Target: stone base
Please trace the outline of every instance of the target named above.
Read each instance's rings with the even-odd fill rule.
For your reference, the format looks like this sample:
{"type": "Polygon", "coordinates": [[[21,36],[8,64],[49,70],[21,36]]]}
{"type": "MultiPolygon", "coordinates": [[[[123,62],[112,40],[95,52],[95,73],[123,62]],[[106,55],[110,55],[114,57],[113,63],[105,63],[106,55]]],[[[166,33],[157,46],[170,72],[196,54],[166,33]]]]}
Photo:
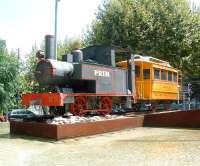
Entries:
{"type": "Polygon", "coordinates": [[[164,112],[152,114],[146,114],[144,117],[144,126],[151,127],[179,127],[196,128],[200,128],[200,110],[192,110],[188,111],[174,111],[164,112]]]}
{"type": "Polygon", "coordinates": [[[70,138],[76,137],[85,136],[103,133],[114,131],[121,130],[126,128],[139,127],[143,126],[143,116],[139,116],[141,117],[129,117],[121,119],[110,120],[93,122],[83,123],[70,124],[58,125],[47,124],[43,123],[33,122],[23,122],[11,121],[10,124],[10,133],[13,135],[25,135],[37,137],[47,138],[59,140],[59,139],[70,138]]]}
{"type": "Polygon", "coordinates": [[[155,113],[149,113],[141,115],[134,115],[134,117],[127,117],[120,119],[115,119],[102,121],[83,123],[56,125],[43,123],[33,122],[24,122],[10,121],[10,133],[13,135],[26,135],[30,136],[46,138],[59,140],[60,139],[78,137],[104,133],[114,131],[121,130],[126,128],[141,127],[143,126],[148,127],[181,127],[196,128],[200,128],[200,110],[194,110],[190,111],[174,111],[155,113]]]}

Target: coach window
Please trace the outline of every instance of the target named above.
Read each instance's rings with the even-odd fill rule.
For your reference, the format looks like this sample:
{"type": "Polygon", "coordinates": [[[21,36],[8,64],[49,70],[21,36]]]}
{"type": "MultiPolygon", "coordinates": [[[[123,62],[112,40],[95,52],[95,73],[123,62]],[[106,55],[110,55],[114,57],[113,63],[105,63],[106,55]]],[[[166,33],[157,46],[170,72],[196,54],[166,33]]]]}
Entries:
{"type": "Polygon", "coordinates": [[[172,72],[170,71],[168,71],[168,81],[172,81],[172,72]]]}
{"type": "Polygon", "coordinates": [[[166,70],[161,70],[161,80],[167,80],[167,74],[166,70]]]}
{"type": "Polygon", "coordinates": [[[154,68],[154,79],[156,80],[160,79],[160,69],[156,68],[154,68]]]}
{"type": "Polygon", "coordinates": [[[177,82],[177,73],[173,73],[173,82],[177,82]]]}
{"type": "Polygon", "coordinates": [[[135,67],[135,71],[136,77],[140,77],[140,66],[136,65],[135,67]]]}
{"type": "Polygon", "coordinates": [[[151,79],[150,78],[150,69],[144,69],[143,71],[143,75],[145,76],[143,76],[145,80],[151,79]]]}

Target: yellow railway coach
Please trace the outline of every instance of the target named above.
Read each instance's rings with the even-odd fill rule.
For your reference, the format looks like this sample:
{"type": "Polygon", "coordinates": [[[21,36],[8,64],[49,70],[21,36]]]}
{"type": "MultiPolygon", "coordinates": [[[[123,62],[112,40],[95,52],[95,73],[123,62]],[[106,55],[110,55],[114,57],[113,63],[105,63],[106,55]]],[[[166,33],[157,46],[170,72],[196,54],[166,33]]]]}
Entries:
{"type": "MultiPolygon", "coordinates": [[[[171,66],[168,62],[158,59],[152,57],[146,56],[135,55],[135,60],[131,63],[135,63],[135,76],[136,94],[136,98],[138,102],[143,101],[150,101],[150,103],[161,102],[165,102],[178,101],[180,98],[181,86],[181,72],[175,68],[171,66]]],[[[122,68],[127,69],[127,61],[122,61],[117,63],[117,66],[122,68]]]]}

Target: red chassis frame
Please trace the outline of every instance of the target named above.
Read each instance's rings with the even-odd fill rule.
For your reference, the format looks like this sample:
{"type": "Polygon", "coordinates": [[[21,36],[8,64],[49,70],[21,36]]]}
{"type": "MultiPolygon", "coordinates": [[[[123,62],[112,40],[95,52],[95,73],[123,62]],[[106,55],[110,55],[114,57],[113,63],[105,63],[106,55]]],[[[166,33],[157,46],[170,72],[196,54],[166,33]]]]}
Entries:
{"type": "Polygon", "coordinates": [[[86,93],[30,93],[28,94],[23,94],[22,97],[22,104],[27,107],[32,104],[35,104],[43,106],[64,106],[64,101],[66,97],[79,97],[83,96],[88,97],[93,97],[97,96],[102,97],[133,97],[134,100],[136,98],[132,95],[128,95],[123,93],[124,94],[114,93],[104,93],[100,94],[86,93]]]}
{"type": "Polygon", "coordinates": [[[111,93],[103,94],[81,93],[56,93],[33,93],[31,94],[24,94],[22,97],[22,104],[26,106],[27,107],[32,104],[36,105],[47,106],[64,106],[64,102],[67,97],[76,97],[76,100],[74,101],[75,102],[70,104],[70,112],[74,115],[80,116],[84,116],[87,112],[97,112],[103,115],[110,114],[112,111],[112,99],[109,97],[120,97],[124,96],[127,97],[127,96],[135,98],[131,95],[123,94],[115,94],[111,93]],[[88,108],[87,97],[98,97],[96,96],[101,97],[100,102],[100,108],[96,110],[89,110],[88,108]]]}

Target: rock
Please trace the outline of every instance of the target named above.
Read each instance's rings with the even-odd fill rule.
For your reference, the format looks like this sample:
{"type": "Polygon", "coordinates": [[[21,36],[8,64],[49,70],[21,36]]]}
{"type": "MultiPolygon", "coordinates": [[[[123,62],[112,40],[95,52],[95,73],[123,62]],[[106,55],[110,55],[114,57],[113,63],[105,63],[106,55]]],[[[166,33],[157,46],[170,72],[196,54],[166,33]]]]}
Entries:
{"type": "Polygon", "coordinates": [[[103,116],[82,117],[76,116],[71,116],[61,117],[57,117],[52,120],[47,120],[46,123],[51,124],[59,125],[68,124],[83,123],[94,122],[98,121],[102,121],[112,119],[121,118],[124,116],[110,115],[106,115],[105,117],[103,116]]]}

